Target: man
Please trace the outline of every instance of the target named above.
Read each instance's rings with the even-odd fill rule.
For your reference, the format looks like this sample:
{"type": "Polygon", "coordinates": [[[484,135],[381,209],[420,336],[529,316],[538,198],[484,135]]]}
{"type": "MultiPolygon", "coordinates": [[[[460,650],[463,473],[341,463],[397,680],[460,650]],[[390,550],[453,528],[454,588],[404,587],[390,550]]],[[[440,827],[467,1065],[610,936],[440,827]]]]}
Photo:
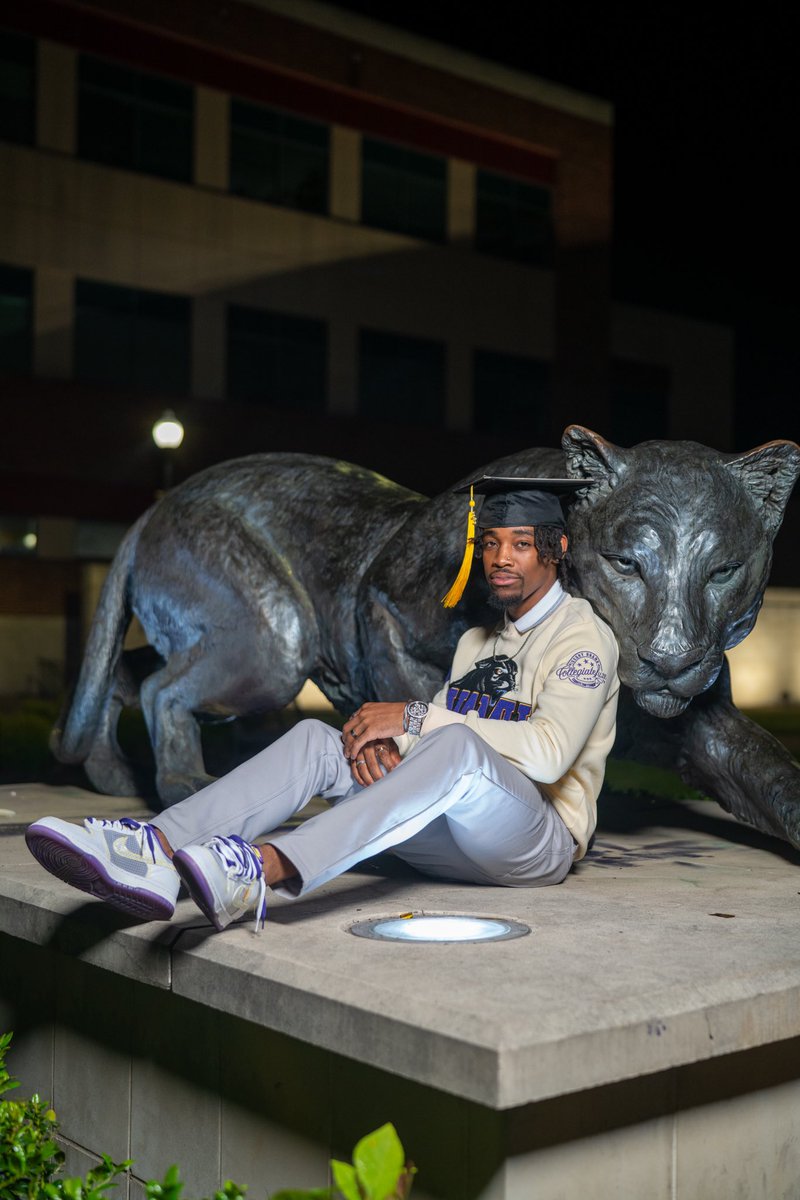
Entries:
{"type": "Polygon", "coordinates": [[[293,898],[324,883],[369,856],[389,850],[424,873],[441,878],[492,885],[537,886],[560,883],[586,850],[596,822],[596,801],[615,730],[618,649],[611,632],[585,601],[568,596],[561,584],[568,541],[558,496],[582,485],[573,481],[483,478],[473,488],[485,496],[476,537],[470,537],[460,578],[445,602],[456,603],[474,556],[480,556],[492,603],[502,614],[498,626],[469,628],[458,643],[448,681],[431,702],[365,703],[347,720],[341,736],[321,721],[304,721],[271,746],[224,777],[146,823],[87,819],[82,828],[52,817],[34,823],[25,834],[29,848],[43,866],[63,880],[141,919],[170,919],[181,882],[217,930],[250,910],[264,923],[266,887],[293,898]],[[335,805],[290,831],[268,837],[318,793],[335,805]]]}

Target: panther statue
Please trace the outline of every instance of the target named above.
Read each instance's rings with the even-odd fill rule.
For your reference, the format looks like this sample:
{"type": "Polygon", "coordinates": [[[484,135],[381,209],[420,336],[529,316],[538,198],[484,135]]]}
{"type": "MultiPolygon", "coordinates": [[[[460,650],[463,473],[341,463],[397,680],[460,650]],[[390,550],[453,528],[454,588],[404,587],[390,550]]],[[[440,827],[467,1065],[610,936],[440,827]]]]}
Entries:
{"type": "MultiPolygon", "coordinates": [[[[111,567],[97,610],[74,698],[51,744],[61,761],[82,762],[96,787],[113,794],[133,794],[136,784],[115,737],[121,707],[140,702],[154,750],[158,794],[166,805],[207,784],[197,715],[227,716],[283,707],[311,677],[343,714],[369,699],[429,698],[440,685],[458,638],[466,626],[491,620],[477,571],[456,611],[439,605],[462,554],[465,519],[463,499],[448,492],[430,501],[362,468],[329,459],[293,454],[261,454],[214,466],[175,488],[140,518],[127,534],[111,567]],[[155,668],[140,681],[121,643],[134,613],[154,650],[155,668]]],[[[725,455],[695,443],[654,441],[623,450],[581,426],[566,429],[560,450],[528,449],[487,465],[486,473],[574,477],[586,481],[569,513],[572,591],[585,597],[614,630],[620,645],[620,675],[624,686],[615,754],[672,767],[742,820],[800,846],[800,767],[778,742],[733,707],[724,652],[750,633],[760,607],[771,563],[772,543],[800,468],[800,446],[777,440],[743,455],[725,455]]]]}

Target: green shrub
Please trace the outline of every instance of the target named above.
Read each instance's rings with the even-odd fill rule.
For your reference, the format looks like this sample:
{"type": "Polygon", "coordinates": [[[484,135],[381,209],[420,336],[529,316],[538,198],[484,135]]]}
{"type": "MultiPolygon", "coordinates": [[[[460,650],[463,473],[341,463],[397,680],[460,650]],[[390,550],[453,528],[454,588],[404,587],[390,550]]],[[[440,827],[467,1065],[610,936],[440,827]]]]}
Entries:
{"type": "MultiPolygon", "coordinates": [[[[116,1163],[103,1154],[101,1164],[88,1172],[85,1178],[58,1178],[65,1158],[54,1139],[58,1124],[55,1112],[35,1095],[26,1102],[0,1099],[0,1200],[109,1200],[104,1195],[131,1166],[131,1161],[116,1163]]],[[[335,1188],[283,1190],[273,1195],[270,1200],[395,1200],[406,1200],[416,1168],[406,1163],[403,1149],[394,1127],[387,1124],[360,1140],[353,1151],[353,1164],[332,1160],[331,1165],[335,1188]]],[[[146,1200],[179,1200],[183,1187],[177,1166],[171,1166],[161,1181],[150,1180],[145,1186],[146,1200]]],[[[13,1034],[0,1035],[0,1096],[20,1085],[6,1070],[5,1059],[13,1034]]],[[[246,1189],[228,1180],[221,1190],[214,1192],[213,1200],[243,1200],[246,1189]]]]}
{"type": "MultiPolygon", "coordinates": [[[[58,1125],[55,1113],[35,1095],[23,1103],[5,1099],[0,1101],[0,1197],[5,1200],[102,1200],[104,1192],[114,1185],[115,1178],[126,1170],[130,1163],[115,1164],[108,1156],[103,1156],[102,1164],[90,1171],[85,1178],[55,1178],[65,1159],[54,1138],[58,1125]]],[[[20,1085],[10,1077],[5,1065],[5,1056],[12,1037],[11,1033],[0,1036],[0,1096],[20,1085]]]]}
{"type": "MultiPolygon", "coordinates": [[[[52,1137],[57,1125],[54,1113],[35,1095],[26,1104],[3,1099],[0,1103],[0,1195],[12,1199],[39,1196],[64,1159],[52,1137]]],[[[12,1038],[9,1033],[0,1037],[0,1096],[20,1085],[9,1076],[5,1065],[5,1054],[12,1038]]]]}

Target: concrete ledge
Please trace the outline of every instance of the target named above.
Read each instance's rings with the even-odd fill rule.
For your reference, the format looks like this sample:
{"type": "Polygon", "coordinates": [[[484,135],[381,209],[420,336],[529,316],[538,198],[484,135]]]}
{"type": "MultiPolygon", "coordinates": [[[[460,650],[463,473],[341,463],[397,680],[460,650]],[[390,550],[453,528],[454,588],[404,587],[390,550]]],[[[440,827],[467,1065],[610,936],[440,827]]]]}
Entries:
{"type": "MultiPolygon", "coordinates": [[[[0,931],[315,1046],[497,1110],[511,1108],[770,1044],[800,1035],[800,955],[797,938],[800,903],[800,855],[745,829],[708,803],[613,812],[608,819],[628,828],[601,832],[592,855],[559,887],[531,891],[446,885],[422,879],[389,858],[360,868],[295,904],[274,900],[265,933],[257,937],[246,923],[217,936],[187,899],[170,925],[133,925],[47,876],[27,853],[17,823],[0,842],[0,931]],[[351,937],[346,927],[358,918],[407,911],[460,911],[514,917],[532,926],[530,937],[483,947],[381,944],[351,937]]],[[[17,787],[15,802],[0,788],[0,807],[26,807],[26,820],[49,810],[76,817],[75,805],[112,812],[119,800],[17,787]]]]}
{"type": "Polygon", "coordinates": [[[712,805],[607,807],[593,855],[558,888],[533,891],[460,887],[423,881],[390,857],[364,866],[296,904],[274,902],[261,937],[246,923],[217,936],[187,899],[169,925],[133,925],[47,876],[27,853],[21,835],[27,822],[49,810],[76,819],[85,813],[125,814],[131,802],[34,787],[0,790],[0,874],[0,1027],[16,1030],[10,1069],[56,1105],[70,1173],[84,1173],[102,1151],[135,1163],[116,1200],[142,1200],[143,1183],[179,1161],[189,1194],[208,1195],[228,1177],[250,1186],[254,1200],[283,1187],[325,1187],[330,1157],[347,1157],[359,1136],[391,1119],[420,1170],[414,1200],[574,1200],[701,1200],[724,1195],[766,1200],[797,1195],[800,1162],[795,1116],[800,1104],[800,953],[797,948],[800,855],[730,821],[712,805]],[[515,941],[473,947],[382,944],[351,937],[348,924],[366,916],[419,909],[504,914],[530,923],[532,935],[515,941]]]}

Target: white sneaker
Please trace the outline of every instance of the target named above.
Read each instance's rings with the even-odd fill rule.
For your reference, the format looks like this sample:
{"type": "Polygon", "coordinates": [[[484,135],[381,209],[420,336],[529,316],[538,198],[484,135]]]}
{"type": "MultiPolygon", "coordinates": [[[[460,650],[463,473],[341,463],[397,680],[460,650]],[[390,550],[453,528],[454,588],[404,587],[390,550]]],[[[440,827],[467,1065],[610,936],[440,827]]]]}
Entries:
{"type": "Polygon", "coordinates": [[[219,931],[247,912],[256,910],[256,932],[266,921],[266,887],[261,856],[253,846],[236,835],[214,837],[209,842],[187,846],[174,853],[173,864],[192,898],[204,914],[219,931]]]}
{"type": "Polygon", "coordinates": [[[29,826],[25,835],[28,849],[45,869],[63,881],[106,902],[125,913],[144,920],[169,920],[173,915],[180,884],[179,876],[158,840],[154,827],[126,818],[115,820],[88,818],[79,826],[55,817],[46,817],[29,826]]]}

